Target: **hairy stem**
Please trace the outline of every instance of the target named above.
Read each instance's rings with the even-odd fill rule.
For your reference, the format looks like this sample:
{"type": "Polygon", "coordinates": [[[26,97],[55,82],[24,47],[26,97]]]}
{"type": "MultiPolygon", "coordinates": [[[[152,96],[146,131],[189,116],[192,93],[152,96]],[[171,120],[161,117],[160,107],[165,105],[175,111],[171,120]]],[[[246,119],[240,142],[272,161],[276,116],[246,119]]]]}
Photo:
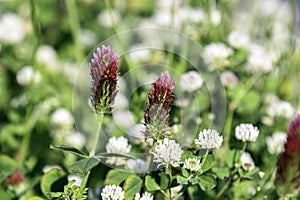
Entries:
{"type": "MultiPolygon", "coordinates": [[[[98,124],[96,132],[96,134],[93,146],[90,152],[90,153],[89,157],[93,157],[95,154],[99,139],[101,131],[101,129],[103,121],[104,114],[102,113],[99,114],[98,124]]],[[[90,170],[89,172],[87,172],[83,179],[82,183],[81,184],[81,188],[85,188],[90,174],[90,170]]]]}
{"type": "Polygon", "coordinates": [[[103,121],[104,114],[102,113],[99,114],[98,124],[96,132],[96,135],[92,149],[90,153],[90,157],[93,157],[95,154],[97,146],[101,131],[101,129],[103,121]]]}

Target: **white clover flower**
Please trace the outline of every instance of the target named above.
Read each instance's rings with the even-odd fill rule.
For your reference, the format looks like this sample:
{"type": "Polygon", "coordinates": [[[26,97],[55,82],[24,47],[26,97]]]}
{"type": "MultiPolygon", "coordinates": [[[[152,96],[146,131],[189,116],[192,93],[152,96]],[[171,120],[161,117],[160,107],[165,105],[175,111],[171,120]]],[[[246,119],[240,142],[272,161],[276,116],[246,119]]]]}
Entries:
{"type": "Polygon", "coordinates": [[[176,8],[183,4],[183,0],[165,0],[163,1],[157,1],[157,9],[162,10],[169,10],[174,7],[176,8]]]}
{"type": "Polygon", "coordinates": [[[121,187],[114,185],[108,185],[104,187],[102,191],[101,196],[103,200],[122,200],[126,197],[125,196],[124,192],[121,187]]]}
{"type": "Polygon", "coordinates": [[[48,113],[54,108],[58,106],[59,106],[60,103],[58,99],[53,97],[50,97],[50,98],[43,100],[45,101],[40,102],[39,106],[41,111],[44,113],[48,113]]]}
{"type": "Polygon", "coordinates": [[[192,92],[201,88],[203,84],[203,80],[199,74],[195,71],[189,71],[181,76],[180,85],[184,92],[185,91],[192,92]]]}
{"type": "Polygon", "coordinates": [[[41,76],[40,73],[36,72],[34,72],[33,68],[30,66],[26,66],[22,68],[17,72],[16,78],[18,83],[19,84],[25,86],[33,82],[34,83],[38,84],[41,80],[41,76]]]}
{"type": "Polygon", "coordinates": [[[256,51],[258,52],[253,52],[248,56],[247,61],[246,67],[246,71],[253,73],[260,73],[258,72],[267,73],[273,70],[272,56],[267,53],[263,51],[256,51]]]}
{"type": "Polygon", "coordinates": [[[12,107],[17,108],[21,106],[25,106],[28,102],[28,97],[26,95],[22,94],[20,95],[15,97],[11,99],[10,104],[12,107]]]}
{"type": "Polygon", "coordinates": [[[200,168],[200,159],[194,158],[188,158],[184,160],[183,166],[184,168],[192,171],[198,171],[200,168]]]}
{"type": "Polygon", "coordinates": [[[121,128],[127,130],[134,126],[135,124],[135,117],[133,113],[128,110],[121,110],[119,111],[113,111],[113,117],[116,124],[121,128]]]}
{"type": "Polygon", "coordinates": [[[73,61],[65,61],[61,62],[61,64],[62,70],[64,75],[71,84],[75,83],[77,79],[77,75],[79,71],[79,67],[77,63],[73,61]]]}
{"type": "Polygon", "coordinates": [[[141,159],[135,159],[137,160],[132,159],[128,159],[127,162],[127,166],[133,171],[131,172],[138,173],[143,173],[147,172],[149,165],[147,162],[141,159]]]}
{"type": "Polygon", "coordinates": [[[121,93],[125,94],[127,90],[127,85],[126,80],[122,77],[118,76],[117,80],[118,90],[119,92],[117,93],[121,93]]]}
{"type": "Polygon", "coordinates": [[[243,123],[239,125],[235,128],[235,136],[238,140],[242,140],[243,142],[247,142],[247,141],[251,142],[255,142],[259,134],[259,129],[251,124],[245,124],[243,123]]]}
{"type": "Polygon", "coordinates": [[[85,144],[86,140],[85,136],[82,133],[78,132],[74,132],[71,134],[66,136],[65,139],[66,144],[68,144],[70,146],[77,147],[75,148],[82,149],[85,144]]]}
{"type": "Polygon", "coordinates": [[[195,9],[189,8],[182,8],[181,10],[180,8],[178,15],[179,13],[179,15],[183,22],[184,21],[195,23],[200,23],[205,21],[206,19],[206,15],[204,11],[200,8],[195,9]]]}
{"type": "Polygon", "coordinates": [[[280,1],[280,5],[279,9],[276,14],[275,17],[274,21],[277,21],[285,24],[288,25],[292,23],[295,16],[294,17],[293,10],[294,9],[291,5],[290,2],[286,1],[280,1]]]}
{"type": "Polygon", "coordinates": [[[238,49],[246,49],[248,47],[249,43],[249,36],[243,32],[241,31],[233,31],[229,34],[228,39],[228,41],[231,46],[238,49]]]}
{"type": "Polygon", "coordinates": [[[195,144],[201,148],[202,149],[217,149],[221,147],[223,140],[223,136],[219,136],[221,135],[215,130],[211,129],[205,129],[199,133],[198,139],[195,139],[195,144]]]}
{"type": "Polygon", "coordinates": [[[59,108],[52,113],[51,118],[51,123],[56,126],[61,127],[69,127],[73,125],[74,121],[74,119],[71,113],[67,109],[63,108],[59,108]]]}
{"type": "Polygon", "coordinates": [[[60,71],[61,69],[61,68],[58,61],[57,54],[55,50],[52,46],[47,45],[43,45],[39,47],[36,53],[36,59],[37,63],[38,63],[45,66],[48,69],[52,71],[60,71]]]}
{"type": "Polygon", "coordinates": [[[284,149],[284,145],[286,141],[287,137],[287,134],[283,132],[276,132],[271,136],[269,136],[266,138],[267,148],[270,154],[278,154],[282,153],[284,149]]]}
{"type": "Polygon", "coordinates": [[[273,102],[268,106],[267,111],[268,116],[273,117],[271,118],[278,117],[283,117],[287,119],[291,118],[293,115],[295,111],[295,110],[291,104],[289,102],[278,100],[273,102]]]}
{"type": "Polygon", "coordinates": [[[261,1],[259,7],[259,13],[264,17],[268,17],[276,14],[281,6],[282,4],[283,3],[279,0],[263,0],[265,1],[261,1]]]}
{"type": "Polygon", "coordinates": [[[238,82],[238,78],[237,77],[234,73],[230,72],[226,72],[222,73],[220,77],[221,81],[221,83],[225,86],[229,88],[232,88],[236,86],[238,82]]]}
{"type": "Polygon", "coordinates": [[[120,22],[121,18],[119,12],[116,10],[112,10],[111,12],[107,10],[103,10],[98,16],[97,18],[99,23],[100,24],[104,26],[104,27],[108,27],[108,28],[113,26],[114,24],[118,24],[120,22]]]}
{"type": "Polygon", "coordinates": [[[153,200],[153,195],[152,197],[151,193],[145,192],[144,194],[143,192],[142,198],[139,193],[136,193],[135,198],[134,200],[153,200]]]}
{"type": "Polygon", "coordinates": [[[211,43],[204,48],[202,56],[206,64],[213,64],[215,63],[217,65],[223,66],[228,64],[227,58],[233,53],[233,50],[222,43],[211,43]]]}
{"type": "MultiPolygon", "coordinates": [[[[128,144],[128,139],[122,136],[120,137],[111,137],[106,145],[106,151],[109,153],[125,154],[129,153],[131,149],[131,145],[128,144]]],[[[111,157],[107,159],[107,163],[113,165],[113,164],[117,165],[117,166],[126,164],[126,162],[125,158],[121,157],[111,157]]]]}
{"type": "Polygon", "coordinates": [[[129,61],[137,62],[146,61],[150,59],[151,57],[151,51],[148,49],[146,49],[144,44],[141,43],[139,44],[132,45],[129,51],[128,58],[131,60],[129,61]]]}
{"type": "Polygon", "coordinates": [[[255,167],[254,161],[253,160],[251,156],[248,152],[244,152],[241,157],[242,167],[245,171],[250,171],[254,169],[255,167]]]}
{"type": "Polygon", "coordinates": [[[277,115],[281,117],[287,118],[288,119],[292,117],[295,111],[295,110],[292,105],[289,102],[283,101],[279,103],[277,109],[277,115]]]}
{"type": "Polygon", "coordinates": [[[282,23],[283,22],[274,22],[272,28],[272,50],[274,47],[274,50],[281,52],[287,51],[288,49],[287,45],[285,44],[289,43],[290,39],[290,34],[289,29],[287,25],[282,23]]]}
{"type": "Polygon", "coordinates": [[[21,41],[25,38],[26,35],[25,30],[25,26],[24,22],[21,17],[14,13],[4,13],[0,18],[0,41],[7,44],[12,44],[17,43],[21,41]]]}
{"type": "Polygon", "coordinates": [[[127,133],[129,141],[131,141],[129,142],[135,144],[139,144],[143,142],[144,142],[145,138],[144,133],[146,129],[145,125],[144,125],[142,121],[142,124],[137,124],[133,126],[129,129],[127,133]]]}
{"type": "Polygon", "coordinates": [[[68,178],[68,182],[71,182],[69,181],[75,180],[75,181],[72,185],[80,186],[82,182],[82,177],[81,177],[77,175],[68,175],[67,180],[68,178]]]}
{"type": "Polygon", "coordinates": [[[159,163],[159,166],[166,166],[166,168],[169,164],[173,166],[173,167],[177,167],[181,164],[180,160],[183,153],[183,151],[178,143],[175,142],[175,140],[169,140],[168,138],[164,138],[164,140],[159,140],[156,145],[153,153],[154,157],[154,162],[159,163]]]}
{"type": "Polygon", "coordinates": [[[218,23],[220,23],[222,18],[221,13],[220,11],[216,9],[212,9],[210,12],[210,20],[212,24],[216,26],[220,24],[218,23]]]}
{"type": "Polygon", "coordinates": [[[181,23],[182,23],[180,18],[175,18],[173,22],[172,20],[172,15],[170,11],[171,10],[157,10],[152,18],[152,19],[156,25],[163,27],[171,27],[169,26],[173,24],[173,26],[179,29],[181,27],[181,23]]]}
{"type": "Polygon", "coordinates": [[[88,48],[92,47],[96,44],[97,40],[97,37],[96,33],[88,29],[83,29],[82,31],[81,29],[79,36],[79,40],[81,43],[83,47],[88,48]]]}

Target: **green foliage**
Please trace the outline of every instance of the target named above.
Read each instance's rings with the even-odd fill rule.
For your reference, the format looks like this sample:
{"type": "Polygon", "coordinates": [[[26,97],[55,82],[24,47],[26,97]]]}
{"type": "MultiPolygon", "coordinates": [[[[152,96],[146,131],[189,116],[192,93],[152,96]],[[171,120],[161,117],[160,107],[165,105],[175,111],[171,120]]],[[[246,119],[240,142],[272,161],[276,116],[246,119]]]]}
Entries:
{"type": "Polygon", "coordinates": [[[136,193],[139,193],[143,183],[142,179],[136,175],[130,175],[126,180],[124,184],[125,200],[129,200],[133,199],[136,193]]]}
{"type": "Polygon", "coordinates": [[[0,155],[0,183],[6,179],[7,177],[8,176],[14,172],[17,166],[17,165],[9,156],[5,155],[0,155]]]}
{"type": "Polygon", "coordinates": [[[131,174],[131,173],[126,172],[114,169],[111,170],[107,173],[106,178],[104,183],[108,185],[111,184],[119,185],[128,178],[131,174]]]}
{"type": "MultiPolygon", "coordinates": [[[[40,183],[41,190],[45,196],[48,196],[49,193],[52,192],[54,187],[55,187],[55,183],[57,183],[60,181],[67,182],[66,180],[66,176],[65,172],[59,169],[53,169],[51,170],[42,176],[41,181],[41,185],[40,183]]],[[[59,188],[55,188],[58,189],[59,191],[59,188]]],[[[60,185],[62,185],[61,183],[60,185]]]]}
{"type": "Polygon", "coordinates": [[[88,154],[74,147],[66,146],[60,146],[50,145],[50,149],[58,150],[61,151],[71,153],[75,155],[77,155],[81,157],[87,157],[88,155],[88,154]]]}
{"type": "Polygon", "coordinates": [[[88,188],[81,188],[80,186],[74,185],[75,181],[73,180],[68,183],[68,184],[64,186],[64,192],[51,192],[47,194],[52,198],[50,199],[57,200],[86,200],[87,198],[87,194],[88,188]]]}
{"type": "Polygon", "coordinates": [[[86,174],[88,172],[92,169],[99,164],[100,160],[93,157],[89,157],[91,158],[84,158],[74,163],[69,166],[69,170],[73,173],[78,173],[82,175],[86,174]]]}
{"type": "Polygon", "coordinates": [[[145,185],[146,189],[150,192],[159,190],[161,189],[160,187],[156,182],[154,178],[153,178],[149,175],[147,175],[145,179],[145,185]]]}
{"type": "Polygon", "coordinates": [[[169,187],[170,183],[170,178],[166,173],[162,172],[159,174],[160,178],[160,187],[163,189],[167,189],[169,187]]]}
{"type": "Polygon", "coordinates": [[[31,197],[27,200],[43,200],[43,199],[37,196],[32,196],[34,197],[31,197]]]}
{"type": "Polygon", "coordinates": [[[204,173],[209,170],[211,169],[214,164],[214,156],[211,154],[209,154],[204,162],[205,163],[201,163],[200,172],[200,173],[204,173]]]}
{"type": "Polygon", "coordinates": [[[187,183],[188,185],[189,179],[187,178],[182,176],[178,176],[176,177],[177,179],[177,183],[186,185],[187,183]]]}
{"type": "Polygon", "coordinates": [[[202,175],[200,179],[199,185],[201,189],[205,191],[213,189],[216,185],[216,180],[213,175],[202,175]]]}
{"type": "Polygon", "coordinates": [[[218,178],[222,180],[227,177],[227,179],[230,175],[230,170],[226,167],[220,167],[222,168],[217,168],[216,170],[216,174],[218,178]]]}
{"type": "MultiPolygon", "coordinates": [[[[31,0],[27,1],[1,1],[0,14],[0,44],[0,200],[25,199],[32,200],[51,199],[100,199],[102,186],[114,184],[122,187],[125,193],[125,199],[133,199],[136,193],[152,192],[154,199],[170,199],[170,193],[192,200],[205,199],[299,199],[298,165],[289,164],[287,181],[276,180],[276,173],[279,155],[270,155],[266,139],[275,132],[286,132],[291,117],[284,108],[282,116],[271,116],[276,107],[269,107],[276,101],[290,102],[294,110],[299,110],[299,38],[295,37],[292,11],[296,3],[286,1],[278,7],[275,2],[270,13],[260,13],[266,9],[264,4],[245,5],[250,9],[243,10],[243,1],[207,0],[185,1],[178,5],[174,0],[170,5],[160,1],[148,0],[104,1],[88,0],[76,1],[31,0]],[[128,138],[131,149],[130,153],[105,153],[106,139],[100,138],[96,154],[89,150],[95,138],[94,115],[91,111],[87,102],[90,92],[88,65],[91,50],[104,42],[120,53],[119,61],[120,83],[117,87],[125,99],[120,98],[123,105],[116,104],[116,113],[105,115],[100,133],[104,136],[125,136],[143,121],[145,107],[152,81],[157,74],[167,70],[177,83],[174,92],[176,97],[172,103],[170,115],[161,116],[165,122],[170,120],[170,124],[161,124],[158,129],[171,133],[163,135],[179,143],[184,151],[180,165],[176,167],[153,169],[153,159],[148,159],[155,148],[155,140],[152,147],[149,143],[132,137],[128,138]],[[250,153],[255,165],[253,170],[248,171],[243,168],[241,161],[243,143],[235,138],[235,125],[241,123],[254,123],[260,131],[259,139],[254,143],[248,143],[244,150],[250,153]],[[210,150],[206,159],[193,140],[201,129],[218,127],[224,141],[220,150],[210,150]],[[137,174],[129,173],[129,166],[121,165],[119,170],[110,168],[101,162],[111,157],[121,157],[124,161],[137,158],[139,153],[148,154],[146,159],[151,168],[149,172],[137,174]],[[226,59],[216,59],[213,64],[206,64],[202,49],[214,43],[222,43],[232,50],[232,54],[226,59]],[[247,69],[251,54],[262,51],[269,55],[273,69],[268,72],[252,72],[247,69]],[[183,91],[181,84],[182,74],[197,70],[205,82],[201,88],[191,92],[183,91]],[[13,14],[22,22],[10,26],[22,30],[24,37],[20,41],[10,42],[2,38],[16,35],[4,32],[6,28],[3,24],[6,14],[13,14]],[[243,30],[249,37],[249,44],[241,48],[235,47],[229,39],[230,34],[241,26],[248,27],[243,30]],[[170,35],[156,34],[142,28],[149,24],[167,28],[192,40],[185,43],[170,35]],[[233,72],[238,79],[237,85],[230,87],[216,84],[223,72],[233,72]],[[60,108],[68,110],[74,118],[70,123],[64,121],[58,125],[53,121],[53,113],[60,108]],[[68,173],[77,173],[94,193],[94,197],[87,197],[87,188],[77,186],[67,180],[68,173]],[[134,124],[118,121],[117,112],[124,111],[118,106],[127,108],[132,115],[134,124]],[[185,170],[183,162],[188,158],[200,159],[200,171],[185,170]],[[9,184],[8,179],[15,180],[14,173],[15,169],[20,169],[23,180],[18,184],[9,184]],[[84,138],[81,145],[69,137],[76,131],[80,132],[84,138]],[[33,73],[32,78],[27,74],[20,75],[21,69],[26,66],[30,66],[33,73]],[[64,170],[54,169],[44,174],[44,169],[56,165],[64,170]],[[140,27],[140,31],[129,31],[124,34],[123,30],[129,30],[140,27]],[[195,51],[193,43],[197,46],[201,46],[201,51],[195,51]],[[224,99],[218,97],[221,91],[226,93],[224,99]],[[224,116],[219,115],[222,109],[227,110],[224,116]],[[159,48],[146,47],[157,43],[159,48]],[[183,186],[179,191],[174,192],[179,184],[183,186]],[[42,47],[50,51],[41,52],[42,47]],[[209,76],[217,71],[217,76],[209,76]],[[239,24],[245,20],[248,24],[239,24]],[[168,68],[155,66],[171,66],[168,68]],[[244,19],[239,19],[241,13],[244,19]],[[198,108],[200,113],[195,113],[198,108]],[[193,65],[199,61],[199,65],[193,65]]],[[[255,60],[264,67],[264,63],[268,58],[263,58],[255,60]]]]}

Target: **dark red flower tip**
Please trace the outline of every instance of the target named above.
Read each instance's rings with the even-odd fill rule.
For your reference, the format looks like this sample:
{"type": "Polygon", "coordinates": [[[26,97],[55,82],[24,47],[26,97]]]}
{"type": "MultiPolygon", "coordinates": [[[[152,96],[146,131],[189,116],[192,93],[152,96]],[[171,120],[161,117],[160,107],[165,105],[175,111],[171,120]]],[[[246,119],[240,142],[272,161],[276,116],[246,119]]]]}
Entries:
{"type": "Polygon", "coordinates": [[[176,82],[174,81],[176,80],[171,80],[168,73],[167,72],[165,73],[160,75],[160,76],[152,85],[152,90],[150,94],[148,96],[150,106],[156,104],[164,104],[162,105],[166,108],[164,109],[169,109],[171,103],[174,97],[173,92],[174,87],[176,82]]]}
{"type": "Polygon", "coordinates": [[[296,152],[300,157],[300,114],[298,114],[290,123],[288,129],[288,133],[287,140],[285,144],[285,154],[289,155],[296,152]]]}
{"type": "Polygon", "coordinates": [[[22,173],[21,175],[21,171],[18,169],[17,169],[9,176],[8,176],[6,180],[7,184],[12,185],[18,185],[23,182],[24,179],[22,173]]]}
{"type": "Polygon", "coordinates": [[[90,73],[92,80],[91,93],[90,91],[91,97],[91,102],[97,113],[104,112],[110,112],[112,108],[113,101],[117,93],[118,61],[118,56],[116,51],[111,51],[110,47],[105,47],[103,44],[102,47],[97,49],[94,53],[90,63],[90,68],[91,72],[90,73]]]}
{"type": "MultiPolygon", "coordinates": [[[[161,112],[151,112],[153,111],[152,107],[154,106],[157,108],[153,110],[157,110],[160,106],[163,108],[164,112],[169,113],[171,104],[174,98],[173,90],[175,86],[175,80],[171,80],[168,73],[166,72],[162,74],[161,74],[157,80],[152,84],[152,88],[151,91],[148,96],[148,103],[146,104],[146,108],[144,111],[144,118],[146,125],[151,123],[151,119],[161,120],[165,122],[166,123],[168,122],[168,118],[160,119],[160,115],[157,116],[155,115],[161,112]]],[[[157,127],[159,131],[160,128],[157,127]]],[[[164,116],[168,116],[168,113],[167,115],[164,116]]]]}
{"type": "MultiPolygon", "coordinates": [[[[298,114],[290,123],[288,129],[287,141],[286,142],[284,146],[285,149],[282,155],[280,156],[278,165],[276,181],[276,185],[280,187],[286,186],[293,185],[293,187],[299,187],[300,185],[300,114],[298,114]]],[[[283,190],[287,190],[291,191],[295,188],[287,188],[283,187],[286,188],[283,190]]]]}

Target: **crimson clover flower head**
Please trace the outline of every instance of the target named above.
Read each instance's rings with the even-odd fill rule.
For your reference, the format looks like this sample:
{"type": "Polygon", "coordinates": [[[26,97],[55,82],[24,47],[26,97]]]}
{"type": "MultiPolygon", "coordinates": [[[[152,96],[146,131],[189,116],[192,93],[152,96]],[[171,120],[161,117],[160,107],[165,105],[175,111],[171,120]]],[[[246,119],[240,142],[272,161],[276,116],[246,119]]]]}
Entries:
{"type": "Polygon", "coordinates": [[[149,103],[147,104],[147,108],[148,112],[145,113],[145,120],[146,124],[149,120],[149,114],[148,116],[150,110],[153,105],[160,105],[165,108],[163,109],[169,110],[174,97],[173,90],[175,86],[176,82],[170,78],[168,72],[164,72],[166,73],[161,74],[157,80],[152,84],[152,89],[148,96],[149,103]]]}
{"type": "Polygon", "coordinates": [[[172,80],[167,72],[165,72],[159,76],[159,77],[152,85],[151,91],[148,96],[148,102],[144,111],[144,117],[146,128],[145,136],[149,137],[152,136],[158,140],[157,136],[167,132],[170,109],[171,104],[174,98],[173,90],[175,86],[175,80],[172,80]]]}
{"type": "Polygon", "coordinates": [[[118,56],[116,52],[111,50],[109,46],[102,45],[101,48],[97,48],[95,52],[93,53],[93,57],[90,62],[90,73],[92,80],[92,84],[90,93],[91,95],[91,103],[94,108],[96,113],[104,113],[112,111],[112,105],[115,97],[117,93],[118,61],[118,56]]]}
{"type": "Polygon", "coordinates": [[[285,193],[283,194],[293,193],[300,185],[300,113],[290,122],[288,129],[288,133],[286,142],[284,146],[285,149],[279,160],[277,172],[276,183],[278,187],[277,191],[280,194],[285,193]]]}

